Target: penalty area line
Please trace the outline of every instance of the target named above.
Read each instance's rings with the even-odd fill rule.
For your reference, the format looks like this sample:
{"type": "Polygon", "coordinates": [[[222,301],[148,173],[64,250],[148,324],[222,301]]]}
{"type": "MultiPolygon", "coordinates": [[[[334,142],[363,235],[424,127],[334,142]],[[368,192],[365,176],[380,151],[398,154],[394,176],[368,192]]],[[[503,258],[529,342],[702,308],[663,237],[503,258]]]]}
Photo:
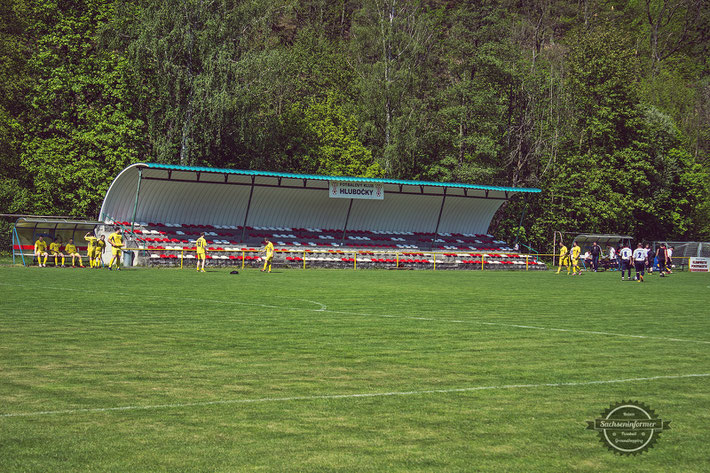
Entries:
{"type": "Polygon", "coordinates": [[[319,312],[324,312],[337,314],[354,315],[366,317],[394,318],[399,319],[427,321],[450,323],[480,325],[506,327],[533,330],[587,334],[629,338],[656,340],[687,343],[710,344],[710,341],[656,336],[648,335],[626,334],[621,333],[587,330],[526,325],[519,324],[496,322],[487,322],[475,319],[465,320],[457,319],[437,318],[384,314],[377,314],[340,311],[327,309],[319,312]]]}
{"type": "Polygon", "coordinates": [[[153,410],[192,407],[203,407],[220,405],[268,403],[347,399],[408,396],[436,394],[465,393],[488,390],[521,389],[568,387],[625,383],[690,378],[709,377],[710,373],[699,373],[697,374],[671,375],[603,380],[549,383],[525,384],[515,384],[420,390],[365,393],[334,394],[282,397],[270,397],[247,399],[237,399],[182,403],[110,407],[102,408],[85,408],[0,414],[0,418],[63,415],[87,413],[99,413],[121,411],[153,410]]]}

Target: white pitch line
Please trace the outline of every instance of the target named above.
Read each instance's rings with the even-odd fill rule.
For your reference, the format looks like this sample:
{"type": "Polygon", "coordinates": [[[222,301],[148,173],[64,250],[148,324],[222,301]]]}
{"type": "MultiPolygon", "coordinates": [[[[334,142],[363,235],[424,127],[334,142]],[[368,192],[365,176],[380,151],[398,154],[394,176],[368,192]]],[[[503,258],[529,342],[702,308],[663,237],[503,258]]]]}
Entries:
{"type": "Polygon", "coordinates": [[[266,403],[325,400],[334,399],[352,399],[437,394],[462,393],[491,390],[581,386],[649,381],[665,379],[674,379],[708,377],[710,373],[698,373],[700,374],[666,375],[647,377],[571,382],[526,384],[517,384],[422,390],[363,393],[315,395],[308,396],[274,397],[222,400],[185,403],[162,404],[138,406],[127,406],[100,408],[87,408],[0,414],[0,418],[41,416],[71,414],[142,410],[152,410],[173,408],[200,407],[220,405],[266,403]]]}
{"type": "MultiPolygon", "coordinates": [[[[391,318],[453,323],[463,323],[537,330],[599,335],[630,338],[656,340],[674,342],[704,344],[710,344],[710,341],[702,340],[642,335],[575,329],[549,327],[493,322],[487,322],[475,320],[463,320],[382,314],[361,313],[349,311],[328,310],[325,304],[304,299],[292,299],[319,305],[320,309],[313,309],[242,302],[238,301],[183,297],[152,295],[141,295],[141,298],[181,300],[197,302],[211,302],[223,304],[233,304],[271,309],[318,312],[361,316],[370,317],[391,318]]],[[[65,288],[44,286],[49,289],[80,291],[84,292],[84,289],[65,288]]],[[[25,288],[29,286],[17,284],[0,283],[0,285],[25,288]]],[[[113,295],[135,296],[137,294],[112,292],[113,295]]]]}
{"type": "MultiPolygon", "coordinates": [[[[327,310],[327,306],[322,303],[305,299],[291,298],[288,299],[306,302],[320,306],[320,309],[309,309],[257,303],[252,303],[229,300],[220,300],[200,298],[153,295],[141,295],[140,297],[146,299],[158,299],[162,300],[168,298],[172,300],[178,299],[193,302],[211,302],[223,304],[230,304],[259,307],[271,309],[290,310],[305,310],[317,312],[322,312],[327,310]]],[[[43,288],[65,291],[85,292],[87,290],[74,288],[47,286],[43,286],[43,288]]],[[[136,293],[124,293],[111,291],[110,294],[115,295],[131,297],[135,297],[136,293]]],[[[0,285],[27,288],[28,286],[20,284],[16,284],[0,283],[0,285]]],[[[284,296],[273,296],[276,297],[286,297],[284,296]]]]}
{"type": "Polygon", "coordinates": [[[598,335],[604,335],[620,337],[632,338],[649,339],[666,341],[681,342],[706,344],[710,344],[710,341],[701,340],[685,339],[651,336],[644,335],[624,334],[609,332],[572,329],[555,328],[547,327],[512,324],[477,321],[471,321],[471,323],[486,325],[493,325],[518,328],[540,330],[578,333],[598,335]]]}
{"type": "Polygon", "coordinates": [[[344,314],[373,317],[396,318],[411,320],[419,320],[443,322],[454,323],[463,323],[507,327],[515,328],[576,333],[613,336],[617,337],[647,339],[677,342],[706,344],[710,344],[710,341],[651,336],[645,335],[625,334],[609,332],[548,327],[492,322],[487,322],[475,320],[461,320],[441,318],[433,318],[379,314],[373,314],[344,311],[326,310],[325,312],[340,314],[344,314]]]}

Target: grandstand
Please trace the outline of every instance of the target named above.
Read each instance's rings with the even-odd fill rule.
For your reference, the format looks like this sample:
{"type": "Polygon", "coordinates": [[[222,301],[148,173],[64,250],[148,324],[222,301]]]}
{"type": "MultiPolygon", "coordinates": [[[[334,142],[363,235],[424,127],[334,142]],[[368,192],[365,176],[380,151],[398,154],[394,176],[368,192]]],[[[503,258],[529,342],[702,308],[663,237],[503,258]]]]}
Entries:
{"type": "Polygon", "coordinates": [[[147,163],[129,166],[119,174],[110,187],[101,209],[100,220],[122,226],[128,233],[130,246],[138,249],[134,264],[173,265],[194,258],[195,241],[201,232],[205,232],[209,247],[208,258],[215,264],[257,265],[259,258],[257,251],[266,237],[277,246],[277,263],[300,268],[307,261],[310,266],[339,267],[405,267],[412,268],[507,269],[545,267],[533,258],[515,251],[505,242],[487,233],[493,215],[503,202],[517,192],[540,192],[536,189],[482,186],[467,184],[308,175],[178,166],[147,163]],[[348,193],[346,198],[334,195],[339,187],[367,194],[365,198],[358,198],[356,193],[348,193]]]}

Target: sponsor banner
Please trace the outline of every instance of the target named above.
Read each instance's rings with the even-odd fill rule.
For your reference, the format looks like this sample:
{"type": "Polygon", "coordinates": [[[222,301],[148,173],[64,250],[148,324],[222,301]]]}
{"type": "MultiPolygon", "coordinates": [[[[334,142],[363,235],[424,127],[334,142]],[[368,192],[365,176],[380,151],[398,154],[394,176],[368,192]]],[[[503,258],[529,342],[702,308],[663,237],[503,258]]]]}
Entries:
{"type": "Polygon", "coordinates": [[[384,194],[383,184],[379,183],[361,183],[355,182],[329,181],[329,194],[330,198],[366,199],[379,200],[383,200],[384,194]]]}
{"type": "Polygon", "coordinates": [[[692,272],[710,272],[710,258],[702,257],[691,257],[689,260],[689,270],[692,272]]]}

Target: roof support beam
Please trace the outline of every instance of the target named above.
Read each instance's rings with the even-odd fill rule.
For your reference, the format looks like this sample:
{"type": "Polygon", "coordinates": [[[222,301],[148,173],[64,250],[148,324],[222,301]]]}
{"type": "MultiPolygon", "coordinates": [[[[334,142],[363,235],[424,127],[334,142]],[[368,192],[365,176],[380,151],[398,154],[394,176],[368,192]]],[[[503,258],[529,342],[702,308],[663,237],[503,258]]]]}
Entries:
{"type": "Polygon", "coordinates": [[[138,175],[137,186],[134,203],[131,221],[131,226],[130,228],[131,234],[133,233],[136,217],[140,190],[142,178],[142,168],[138,168],[138,175]]]}
{"type": "Polygon", "coordinates": [[[252,176],[251,181],[251,186],[250,191],[247,208],[245,214],[243,226],[242,235],[240,242],[243,243],[245,242],[247,222],[248,217],[250,209],[253,193],[255,180],[255,176],[252,176]]]}
{"type": "Polygon", "coordinates": [[[350,215],[354,199],[351,198],[349,204],[347,213],[345,221],[343,228],[343,233],[341,241],[341,246],[343,245],[345,238],[350,215]]]}
{"type": "Polygon", "coordinates": [[[436,225],[434,235],[432,239],[431,246],[430,250],[433,251],[436,240],[438,236],[438,234],[441,218],[447,195],[447,189],[448,188],[444,187],[444,193],[441,204],[436,225]]]}

